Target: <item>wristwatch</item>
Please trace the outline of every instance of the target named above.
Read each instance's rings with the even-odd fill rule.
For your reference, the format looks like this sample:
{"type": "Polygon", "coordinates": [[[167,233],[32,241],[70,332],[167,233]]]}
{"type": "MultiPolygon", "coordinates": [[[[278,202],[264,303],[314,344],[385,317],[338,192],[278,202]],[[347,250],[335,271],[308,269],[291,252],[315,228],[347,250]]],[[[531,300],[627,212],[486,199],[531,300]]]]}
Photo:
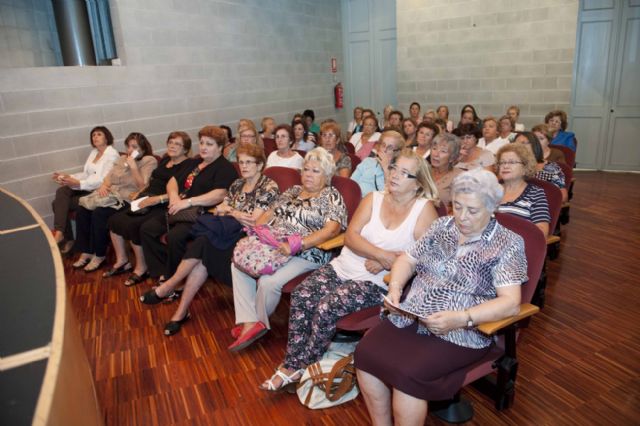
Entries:
{"type": "Polygon", "coordinates": [[[467,328],[472,328],[474,327],[474,323],[469,311],[470,310],[465,310],[465,312],[467,316],[467,328]]]}

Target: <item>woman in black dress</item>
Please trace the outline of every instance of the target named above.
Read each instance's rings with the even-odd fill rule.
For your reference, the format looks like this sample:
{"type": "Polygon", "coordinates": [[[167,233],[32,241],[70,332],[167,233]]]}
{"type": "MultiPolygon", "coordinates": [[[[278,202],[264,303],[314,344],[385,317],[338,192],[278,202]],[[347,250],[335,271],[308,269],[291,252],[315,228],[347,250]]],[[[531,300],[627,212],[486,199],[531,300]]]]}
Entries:
{"type": "Polygon", "coordinates": [[[181,172],[187,158],[191,152],[191,139],[186,132],[176,131],[169,134],[167,141],[167,150],[166,154],[152,174],[148,186],[135,198],[139,199],[145,197],[139,204],[140,210],[136,212],[126,209],[112,216],[109,220],[110,235],[116,256],[115,262],[110,270],[104,273],[102,277],[111,277],[131,270],[132,266],[128,259],[126,249],[125,240],[129,240],[135,257],[135,268],[124,284],[130,286],[142,282],[148,275],[140,239],[140,228],[144,222],[156,217],[164,217],[166,213],[166,203],[169,199],[165,189],[169,179],[181,172]]]}

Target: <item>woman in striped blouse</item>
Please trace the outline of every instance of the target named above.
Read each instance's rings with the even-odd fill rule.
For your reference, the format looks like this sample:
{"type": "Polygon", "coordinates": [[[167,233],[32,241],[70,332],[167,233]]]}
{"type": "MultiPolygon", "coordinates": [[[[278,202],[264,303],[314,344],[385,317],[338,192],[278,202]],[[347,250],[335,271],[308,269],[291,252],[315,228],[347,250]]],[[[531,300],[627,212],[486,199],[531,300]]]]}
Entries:
{"type": "Polygon", "coordinates": [[[550,217],[548,203],[543,189],[526,182],[526,178],[533,177],[536,173],[536,160],[531,152],[526,146],[519,144],[510,144],[501,148],[497,154],[498,175],[503,182],[504,194],[497,211],[504,213],[510,213],[531,221],[547,236],[549,231],[550,217]]]}

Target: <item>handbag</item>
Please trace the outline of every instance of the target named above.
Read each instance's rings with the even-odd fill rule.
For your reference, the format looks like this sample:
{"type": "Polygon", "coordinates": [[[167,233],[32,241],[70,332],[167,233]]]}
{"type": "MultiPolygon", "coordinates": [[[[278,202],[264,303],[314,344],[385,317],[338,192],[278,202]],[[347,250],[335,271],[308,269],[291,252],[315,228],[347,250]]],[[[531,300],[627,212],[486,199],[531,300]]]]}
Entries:
{"type": "Polygon", "coordinates": [[[116,209],[116,210],[122,208],[125,204],[121,197],[116,193],[112,192],[105,196],[100,196],[97,190],[87,195],[79,198],[79,205],[87,209],[92,211],[99,207],[110,207],[116,209]]]}
{"type": "Polygon", "coordinates": [[[204,209],[200,206],[194,206],[181,210],[174,214],[169,214],[167,211],[167,219],[168,225],[172,225],[178,223],[195,223],[199,216],[204,213],[204,209]]]}
{"type": "Polygon", "coordinates": [[[254,278],[258,278],[263,275],[271,275],[288,262],[291,257],[283,254],[278,251],[278,247],[281,242],[287,241],[291,248],[292,255],[298,252],[301,246],[301,237],[297,235],[285,236],[282,232],[264,225],[246,228],[245,229],[248,236],[239,240],[234,249],[233,256],[233,262],[236,267],[254,278]]]}
{"type": "Polygon", "coordinates": [[[305,370],[300,382],[297,387],[296,392],[301,403],[311,409],[322,409],[336,406],[356,398],[359,392],[356,379],[356,372],[353,363],[353,351],[356,343],[337,343],[333,342],[321,360],[308,366],[305,370]]]}

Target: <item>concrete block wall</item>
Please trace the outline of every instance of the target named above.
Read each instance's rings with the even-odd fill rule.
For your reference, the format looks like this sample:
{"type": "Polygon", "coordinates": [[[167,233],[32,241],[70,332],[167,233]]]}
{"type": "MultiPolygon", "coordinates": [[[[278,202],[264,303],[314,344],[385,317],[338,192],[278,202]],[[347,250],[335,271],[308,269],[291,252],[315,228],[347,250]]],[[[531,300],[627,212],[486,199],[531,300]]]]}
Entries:
{"type": "Polygon", "coordinates": [[[342,64],[342,41],[339,0],[316,1],[294,0],[233,2],[208,0],[112,0],[112,16],[118,52],[124,66],[12,68],[0,69],[0,185],[28,200],[44,218],[51,222],[51,202],[56,186],[49,178],[56,170],[79,171],[90,150],[89,131],[95,125],[104,124],[114,133],[117,149],[122,150],[124,137],[132,131],[142,132],[149,138],[156,152],[163,153],[167,134],[174,130],[185,130],[196,140],[198,129],[207,124],[226,124],[234,128],[240,118],[254,119],[257,126],[264,115],[273,116],[277,122],[288,122],[294,113],[310,107],[316,111],[316,120],[337,116],[333,104],[333,79],[330,70],[330,57],[337,57],[342,64]]]}
{"type": "Polygon", "coordinates": [[[53,66],[62,64],[62,60],[51,0],[0,0],[0,68],[17,67],[53,66]]]}
{"type": "Polygon", "coordinates": [[[433,109],[442,104],[449,106],[451,119],[457,124],[462,106],[470,102],[481,117],[489,115],[502,116],[509,105],[515,104],[521,108],[521,120],[528,128],[543,121],[544,114],[553,109],[562,109],[569,113],[571,98],[572,74],[578,14],[578,0],[406,0],[397,2],[398,68],[398,102],[402,111],[407,111],[411,101],[421,102],[422,110],[433,109]]]}

